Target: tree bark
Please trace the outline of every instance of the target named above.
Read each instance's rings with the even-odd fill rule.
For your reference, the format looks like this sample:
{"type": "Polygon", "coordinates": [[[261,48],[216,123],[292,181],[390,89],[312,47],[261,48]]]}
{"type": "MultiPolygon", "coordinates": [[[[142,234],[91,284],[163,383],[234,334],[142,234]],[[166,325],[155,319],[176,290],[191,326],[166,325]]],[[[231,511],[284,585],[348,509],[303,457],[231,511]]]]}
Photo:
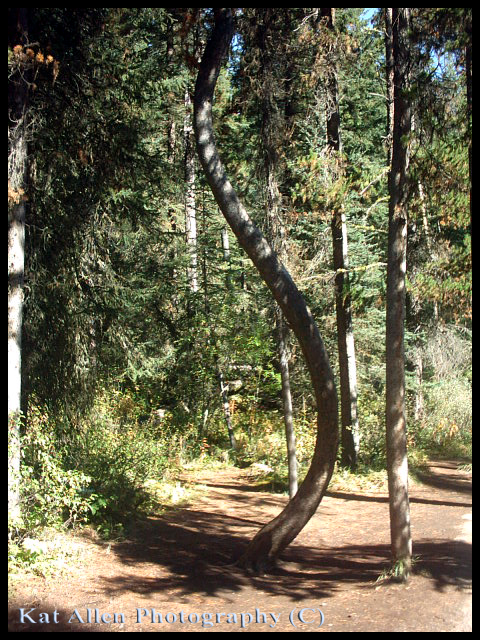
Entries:
{"type": "Polygon", "coordinates": [[[230,445],[233,450],[236,450],[236,443],[234,435],[229,402],[228,395],[228,385],[225,385],[222,372],[217,362],[217,376],[219,383],[220,392],[222,400],[222,405],[228,433],[229,437],[230,445]]]}
{"type": "Polygon", "coordinates": [[[408,36],[410,17],[409,9],[392,8],[392,34],[394,73],[394,101],[392,162],[389,177],[389,219],[387,281],[386,348],[386,434],[392,556],[398,572],[406,579],[411,569],[412,545],[410,527],[410,515],[408,491],[408,466],[406,442],[405,381],[405,364],[404,341],[406,253],[407,244],[409,137],[411,129],[411,108],[405,92],[408,85],[409,61],[409,49],[408,36]]]}
{"type": "Polygon", "coordinates": [[[226,273],[226,286],[228,291],[232,291],[231,265],[230,252],[229,240],[227,228],[225,226],[221,232],[221,239],[223,254],[223,258],[226,265],[227,272],[226,273]]]}
{"type": "MultiPolygon", "coordinates": [[[[234,450],[236,450],[236,443],[233,430],[228,393],[228,384],[225,384],[218,360],[217,361],[217,373],[222,401],[222,405],[230,443],[230,447],[234,450]]],[[[226,286],[228,291],[232,291],[232,286],[230,270],[230,253],[228,232],[226,227],[224,227],[221,232],[221,240],[223,252],[223,259],[227,266],[226,279],[226,286]]]]}
{"type": "Polygon", "coordinates": [[[296,453],[296,443],[294,426],[292,396],[291,397],[290,374],[288,352],[288,329],[279,305],[275,303],[275,328],[276,332],[277,348],[281,378],[282,402],[285,430],[287,453],[289,488],[289,495],[290,499],[294,497],[298,490],[298,467],[296,453]]]}
{"type": "Polygon", "coordinates": [[[335,273],[335,295],[337,326],[337,338],[339,361],[341,400],[341,441],[342,445],[341,458],[341,465],[353,470],[357,466],[360,438],[357,405],[357,383],[355,346],[353,328],[351,301],[348,272],[349,266],[347,232],[345,214],[339,210],[334,212],[332,220],[333,253],[335,273]]]}
{"type": "MultiPolygon", "coordinates": [[[[20,438],[22,371],[22,333],[24,300],[25,226],[26,205],[25,194],[27,187],[27,131],[28,71],[25,65],[19,61],[18,68],[12,75],[9,82],[8,107],[9,127],[8,186],[9,195],[8,212],[8,422],[9,440],[8,463],[8,485],[9,517],[16,518],[20,513],[20,471],[21,447],[20,438]]],[[[11,9],[16,18],[16,23],[11,25],[9,36],[10,44],[14,46],[28,42],[27,8],[11,9]]]]}
{"type": "Polygon", "coordinates": [[[249,256],[272,293],[299,342],[307,364],[313,384],[318,411],[317,424],[317,438],[311,466],[296,495],[279,515],[261,529],[251,542],[239,562],[249,570],[264,570],[296,537],[315,512],[326,490],[334,468],[338,444],[338,414],[336,389],[330,364],[320,334],[310,311],[290,275],[266,241],[262,233],[251,220],[228,179],[217,150],[213,131],[212,114],[212,103],[214,90],[223,59],[227,53],[233,34],[233,17],[230,9],[221,9],[216,12],[215,27],[204,52],[197,77],[194,100],[194,125],[199,158],[209,184],[219,207],[242,247],[249,256]]]}
{"type": "MultiPolygon", "coordinates": [[[[357,404],[357,386],[356,363],[351,301],[349,286],[349,273],[347,227],[342,204],[335,201],[331,221],[333,248],[333,260],[335,272],[335,295],[340,381],[341,409],[341,464],[352,469],[356,469],[359,450],[359,430],[357,404]]],[[[340,155],[342,151],[340,129],[340,116],[336,59],[333,57],[326,72],[327,114],[326,120],[327,146],[332,157],[335,161],[332,170],[335,174],[334,179],[341,179],[342,172],[340,155]]],[[[321,15],[328,29],[333,32],[335,25],[335,8],[321,8],[321,15]]]]}

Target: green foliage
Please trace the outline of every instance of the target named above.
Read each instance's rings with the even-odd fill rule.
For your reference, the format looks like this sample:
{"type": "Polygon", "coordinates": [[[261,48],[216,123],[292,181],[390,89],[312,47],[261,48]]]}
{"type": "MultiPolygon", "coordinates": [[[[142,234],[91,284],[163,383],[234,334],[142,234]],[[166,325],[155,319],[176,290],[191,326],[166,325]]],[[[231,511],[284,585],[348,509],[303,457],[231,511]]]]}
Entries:
{"type": "Polygon", "coordinates": [[[456,446],[459,451],[463,449],[463,456],[471,452],[472,428],[472,391],[470,383],[463,379],[453,378],[432,385],[427,393],[425,412],[426,418],[423,428],[424,432],[423,436],[433,450],[439,451],[443,450],[451,453],[456,446]]]}
{"type": "MultiPolygon", "coordinates": [[[[235,437],[237,444],[237,450],[235,454],[235,462],[242,467],[258,464],[274,469],[271,473],[263,474],[263,481],[270,484],[272,488],[279,487],[286,481],[288,486],[288,474],[286,454],[285,429],[282,412],[275,410],[266,410],[262,408],[256,408],[254,404],[249,410],[240,410],[234,414],[235,437]]],[[[312,457],[316,438],[316,419],[309,413],[298,414],[295,424],[296,452],[300,478],[306,473],[312,457]]]]}
{"type": "Polygon", "coordinates": [[[87,521],[95,508],[95,501],[100,497],[95,494],[84,495],[84,491],[92,479],[88,475],[77,469],[64,469],[65,450],[61,447],[52,421],[47,412],[31,405],[28,416],[27,425],[21,444],[22,458],[20,487],[21,491],[21,523],[14,523],[13,536],[22,538],[31,535],[47,526],[73,526],[87,521]]]}
{"type": "Polygon", "coordinates": [[[161,478],[167,462],[168,447],[157,426],[150,422],[142,425],[138,425],[138,417],[144,410],[141,403],[136,402],[131,393],[112,392],[99,397],[82,425],[82,432],[71,462],[86,472],[90,479],[86,493],[95,498],[90,520],[99,523],[103,529],[128,521],[132,514],[150,504],[151,497],[145,487],[145,482],[150,478],[161,478]]]}
{"type": "Polygon", "coordinates": [[[419,557],[415,556],[407,561],[403,560],[398,560],[393,563],[392,566],[387,569],[381,574],[377,580],[377,582],[384,582],[386,581],[399,582],[403,583],[407,581],[412,570],[412,566],[418,561],[419,557]]]}

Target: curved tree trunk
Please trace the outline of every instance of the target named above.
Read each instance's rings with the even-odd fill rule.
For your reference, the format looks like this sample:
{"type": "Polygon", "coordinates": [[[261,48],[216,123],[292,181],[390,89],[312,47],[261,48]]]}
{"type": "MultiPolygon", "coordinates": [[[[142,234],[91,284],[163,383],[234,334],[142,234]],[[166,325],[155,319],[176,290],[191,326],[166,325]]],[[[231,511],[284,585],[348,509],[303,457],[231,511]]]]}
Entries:
{"type": "Polygon", "coordinates": [[[262,570],[275,561],[278,556],[297,536],[315,512],[326,490],[333,471],[338,445],[338,406],[336,389],[331,368],[319,331],[303,297],[285,268],[260,231],[250,219],[227,177],[216,148],[212,120],[212,103],[214,90],[222,62],[228,50],[233,34],[233,17],[230,9],[220,9],[216,15],[216,24],[205,50],[200,66],[196,84],[194,100],[194,123],[197,148],[201,164],[218,205],[242,247],[247,253],[272,293],[300,344],[312,379],[318,411],[316,444],[311,466],[296,495],[279,515],[260,530],[251,542],[240,561],[247,569],[262,570]]]}

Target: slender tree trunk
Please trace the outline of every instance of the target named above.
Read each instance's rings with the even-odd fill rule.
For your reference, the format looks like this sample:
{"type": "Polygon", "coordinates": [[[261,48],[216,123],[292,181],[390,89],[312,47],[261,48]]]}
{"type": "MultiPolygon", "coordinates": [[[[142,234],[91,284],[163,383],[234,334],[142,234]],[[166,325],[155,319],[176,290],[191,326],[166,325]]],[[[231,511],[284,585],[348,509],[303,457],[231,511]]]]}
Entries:
{"type": "MultiPolygon", "coordinates": [[[[234,450],[236,450],[236,443],[233,431],[233,426],[232,422],[228,394],[228,384],[224,383],[223,375],[217,360],[217,373],[222,401],[222,405],[230,443],[230,447],[234,450]]],[[[228,291],[231,291],[232,287],[230,268],[230,252],[228,232],[226,227],[223,227],[221,234],[221,238],[223,253],[223,259],[227,266],[226,281],[226,286],[228,291]]]]}
{"type": "MultiPolygon", "coordinates": [[[[349,279],[348,246],[346,218],[341,203],[335,202],[332,217],[333,260],[335,272],[335,295],[341,400],[341,464],[355,470],[359,449],[359,430],[357,404],[357,382],[355,349],[349,279]]],[[[342,172],[340,155],[341,151],[340,116],[336,59],[333,55],[326,76],[327,110],[326,124],[327,132],[327,145],[331,155],[336,161],[334,165],[335,179],[340,179],[342,172]]],[[[321,15],[327,27],[333,34],[335,23],[335,8],[321,8],[321,15]]]]}
{"type": "MultiPolygon", "coordinates": [[[[284,94],[275,79],[278,73],[279,60],[274,58],[270,47],[269,26],[276,10],[271,8],[257,9],[263,17],[260,33],[260,48],[262,75],[262,84],[261,88],[262,100],[261,108],[263,113],[262,126],[262,140],[264,152],[264,165],[266,189],[266,213],[267,225],[266,238],[281,261],[285,263],[286,255],[285,228],[283,223],[281,207],[282,197],[278,184],[279,166],[279,147],[285,143],[283,134],[284,126],[284,117],[281,113],[276,102],[284,94]]],[[[273,300],[273,312],[275,324],[275,339],[281,378],[281,393],[286,439],[290,499],[294,496],[298,489],[298,478],[292,401],[290,379],[288,349],[288,338],[289,330],[278,303],[273,300]]]]}
{"type": "Polygon", "coordinates": [[[394,66],[394,105],[392,161],[389,177],[389,223],[387,277],[386,358],[386,432],[392,556],[399,572],[406,580],[411,568],[412,546],[410,527],[410,515],[408,491],[408,466],[406,442],[405,381],[405,365],[404,342],[406,255],[407,241],[407,220],[409,144],[408,138],[411,128],[411,108],[405,92],[408,84],[409,60],[409,49],[408,36],[410,17],[410,9],[392,8],[392,43],[394,66]]]}
{"type": "Polygon", "coordinates": [[[228,291],[232,290],[231,267],[230,252],[229,239],[228,232],[226,227],[223,227],[221,234],[221,239],[223,254],[223,258],[225,263],[227,267],[226,280],[226,286],[228,291]]]}
{"type": "Polygon", "coordinates": [[[225,384],[222,373],[219,366],[217,364],[217,373],[222,401],[222,404],[226,423],[229,437],[230,445],[233,450],[236,450],[236,443],[234,435],[229,402],[228,395],[228,385],[225,384]]]}
{"type": "Polygon", "coordinates": [[[285,429],[287,452],[289,487],[289,495],[290,499],[294,497],[298,490],[298,467],[296,453],[296,443],[294,426],[292,398],[291,393],[289,364],[288,351],[288,335],[289,331],[280,308],[275,302],[275,328],[276,332],[277,348],[281,378],[282,402],[285,429]]]}
{"type": "Polygon", "coordinates": [[[341,211],[335,211],[332,222],[334,268],[336,272],[335,281],[335,293],[339,363],[341,395],[341,422],[342,426],[341,435],[342,448],[341,457],[341,464],[352,469],[356,469],[358,458],[360,437],[357,407],[357,385],[356,362],[351,303],[351,296],[349,292],[348,264],[348,249],[347,232],[345,216],[341,211]]]}
{"type": "Polygon", "coordinates": [[[219,207],[242,247],[251,259],[281,308],[301,347],[312,379],[318,411],[317,424],[317,438],[311,466],[297,493],[280,514],[260,530],[251,542],[240,561],[248,569],[265,569],[294,540],[315,512],[326,490],[334,468],[338,444],[338,414],[336,389],[331,368],[320,334],[310,311],[290,275],[266,241],[263,235],[251,220],[228,179],[217,151],[213,130],[212,115],[212,103],[214,90],[222,62],[227,53],[233,34],[233,17],[230,9],[221,9],[216,12],[216,24],[203,55],[198,74],[194,100],[194,123],[198,154],[205,174],[219,207]]]}
{"type": "Polygon", "coordinates": [[[193,133],[191,107],[191,99],[188,87],[185,91],[184,145],[185,143],[185,182],[186,186],[185,203],[185,216],[186,240],[189,257],[189,265],[187,268],[187,278],[190,291],[195,294],[198,290],[198,277],[197,268],[198,264],[197,253],[197,230],[196,207],[195,184],[196,179],[195,170],[195,150],[193,138],[193,133]]]}
{"type": "MultiPolygon", "coordinates": [[[[18,62],[19,67],[9,80],[9,115],[8,202],[8,427],[9,435],[8,484],[9,516],[15,519],[20,513],[20,433],[21,406],[22,394],[22,334],[24,295],[25,231],[25,216],[26,212],[25,195],[27,188],[27,128],[28,72],[23,63],[18,62]]],[[[12,46],[28,42],[27,8],[20,8],[16,10],[16,24],[11,26],[9,37],[12,46]]]]}
{"type": "MultiPolygon", "coordinates": [[[[432,239],[432,235],[428,219],[427,203],[423,183],[420,177],[417,180],[418,193],[422,218],[422,225],[429,257],[432,261],[436,261],[437,259],[432,239]]],[[[433,299],[433,316],[436,325],[439,319],[439,314],[438,301],[433,299]]],[[[411,119],[411,129],[412,135],[416,130],[416,119],[415,114],[412,110],[411,119]]]]}
{"type": "Polygon", "coordinates": [[[423,385],[423,360],[421,348],[418,346],[415,355],[415,363],[414,361],[416,384],[416,388],[414,412],[414,418],[417,423],[422,419],[424,410],[424,401],[422,385],[423,385]]]}

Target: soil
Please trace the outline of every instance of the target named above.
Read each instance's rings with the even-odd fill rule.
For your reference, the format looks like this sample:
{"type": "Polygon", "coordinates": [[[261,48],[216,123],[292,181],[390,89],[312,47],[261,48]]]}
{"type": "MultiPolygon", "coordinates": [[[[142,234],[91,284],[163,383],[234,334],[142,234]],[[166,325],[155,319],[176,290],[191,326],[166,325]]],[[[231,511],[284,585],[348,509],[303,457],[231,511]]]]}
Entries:
{"type": "Polygon", "coordinates": [[[95,538],[84,540],[84,557],[67,574],[48,579],[32,576],[17,586],[9,604],[9,631],[136,632],[255,631],[398,632],[471,632],[471,474],[460,470],[456,462],[432,462],[420,481],[411,486],[411,515],[415,562],[414,573],[406,584],[378,579],[390,564],[388,495],[378,492],[328,492],[312,520],[284,553],[278,567],[270,575],[248,576],[233,564],[257,530],[280,511],[288,498],[260,490],[246,470],[231,468],[207,472],[183,479],[206,487],[190,505],[138,522],[122,542],[106,543],[95,538]]]}

